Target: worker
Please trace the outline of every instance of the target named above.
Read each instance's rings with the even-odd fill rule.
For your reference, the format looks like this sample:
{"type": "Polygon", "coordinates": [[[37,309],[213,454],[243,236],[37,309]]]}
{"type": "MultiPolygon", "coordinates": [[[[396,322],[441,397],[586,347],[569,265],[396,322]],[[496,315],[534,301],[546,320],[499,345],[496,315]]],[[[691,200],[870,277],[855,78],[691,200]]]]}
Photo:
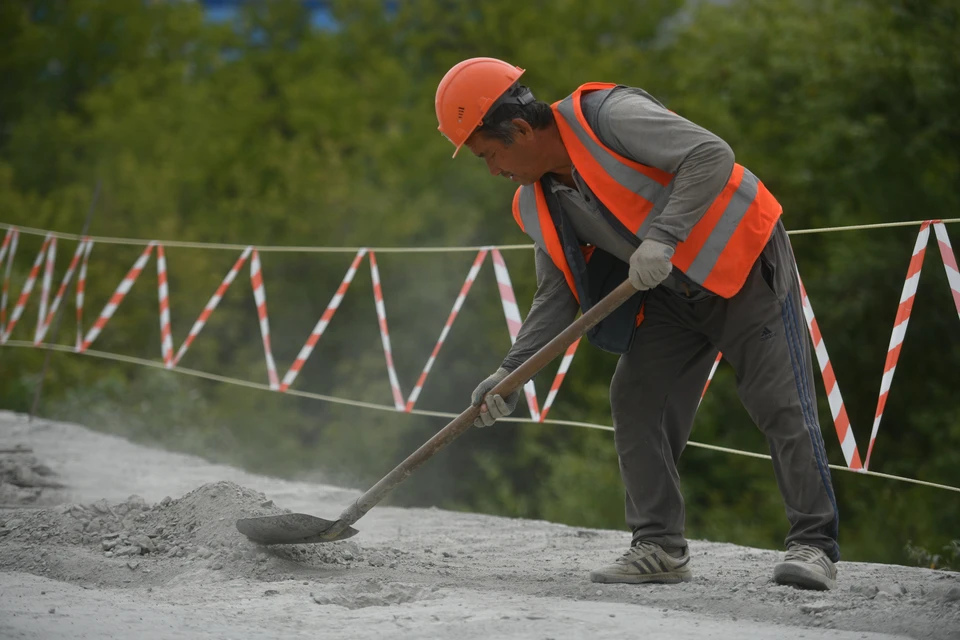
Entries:
{"type": "Polygon", "coordinates": [[[625,492],[625,517],[633,536],[629,549],[611,564],[592,570],[591,581],[607,583],[676,583],[692,579],[689,546],[684,536],[685,508],[676,464],[688,440],[703,388],[719,351],[734,369],[740,400],[767,440],[789,524],[785,557],[772,568],[775,582],[824,591],[836,587],[838,512],[818,417],[809,344],[805,332],[795,258],[781,219],[781,205],[752,172],[736,162],[731,148],[716,135],[674,113],[641,88],[589,82],[553,105],[540,101],[518,80],[525,70],[494,58],[471,58],[451,68],[438,85],[435,104],[440,130],[459,151],[464,145],[486,164],[489,173],[519,183],[513,202],[513,219],[534,242],[537,288],[532,306],[500,368],[477,387],[470,400],[482,409],[475,426],[489,426],[515,409],[521,389],[505,397],[488,394],[494,386],[627,277],[639,292],[586,335],[595,346],[620,355],[609,389],[615,445],[625,492]]]}

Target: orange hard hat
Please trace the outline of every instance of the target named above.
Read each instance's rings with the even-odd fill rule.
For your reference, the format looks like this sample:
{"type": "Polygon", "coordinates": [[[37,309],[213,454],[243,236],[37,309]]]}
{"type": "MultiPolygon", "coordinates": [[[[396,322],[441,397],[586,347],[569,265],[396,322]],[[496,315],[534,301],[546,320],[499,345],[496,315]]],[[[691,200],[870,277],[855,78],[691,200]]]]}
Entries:
{"type": "MultiPolygon", "coordinates": [[[[483,57],[478,57],[462,61],[450,69],[439,83],[435,99],[435,106],[440,132],[456,146],[454,157],[475,129],[482,124],[483,118],[514,84],[525,70],[498,59],[483,57]]],[[[522,98],[510,101],[525,105],[534,99],[527,91],[522,98]]]]}

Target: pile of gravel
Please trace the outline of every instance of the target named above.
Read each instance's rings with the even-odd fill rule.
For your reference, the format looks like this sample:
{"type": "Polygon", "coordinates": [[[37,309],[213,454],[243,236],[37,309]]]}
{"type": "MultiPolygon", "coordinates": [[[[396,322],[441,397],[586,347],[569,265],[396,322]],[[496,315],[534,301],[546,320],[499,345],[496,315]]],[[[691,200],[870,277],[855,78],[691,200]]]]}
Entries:
{"type": "MultiPolygon", "coordinates": [[[[46,551],[59,547],[80,548],[87,556],[84,566],[89,566],[89,554],[96,554],[103,562],[150,574],[156,579],[204,568],[227,577],[242,575],[264,579],[300,579],[321,570],[363,563],[375,567],[396,566],[399,550],[365,550],[353,541],[317,544],[265,547],[252,543],[235,529],[237,518],[286,513],[263,494],[230,482],[205,484],[178,499],[165,498],[152,507],[137,495],[112,506],[103,500],[87,505],[68,505],[46,510],[0,512],[0,569],[29,571],[50,576],[52,563],[37,564],[37,546],[46,551]]],[[[53,551],[57,566],[70,565],[64,554],[53,551]]],[[[59,572],[61,578],[70,579],[69,566],[59,572]]],[[[104,577],[105,582],[117,582],[104,577]]]]}
{"type": "Polygon", "coordinates": [[[29,450],[19,450],[13,449],[0,452],[0,506],[5,508],[48,504],[56,504],[62,500],[59,490],[65,486],[56,480],[54,472],[48,467],[40,462],[29,450]]]}

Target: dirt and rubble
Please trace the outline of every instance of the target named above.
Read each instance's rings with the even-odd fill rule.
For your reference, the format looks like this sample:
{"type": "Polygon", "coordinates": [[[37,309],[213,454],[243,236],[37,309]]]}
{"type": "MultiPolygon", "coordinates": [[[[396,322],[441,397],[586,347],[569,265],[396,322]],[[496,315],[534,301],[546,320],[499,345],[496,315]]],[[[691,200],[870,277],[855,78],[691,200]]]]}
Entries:
{"type": "Polygon", "coordinates": [[[30,449],[21,445],[0,448],[0,508],[6,509],[27,506],[36,506],[57,504],[64,501],[63,484],[59,482],[54,471],[37,459],[30,449]]]}
{"type": "Polygon", "coordinates": [[[337,543],[264,547],[249,542],[234,529],[236,518],[294,510],[329,517],[338,513],[358,492],[319,484],[288,482],[254,475],[192,457],[148,449],[71,424],[46,422],[28,426],[22,416],[0,412],[0,449],[15,441],[32,446],[43,478],[62,484],[60,506],[0,510],[0,637],[28,638],[179,637],[223,638],[348,636],[358,638],[405,637],[518,638],[621,637],[626,633],[654,638],[960,638],[960,576],[956,573],[890,565],[841,562],[837,590],[823,594],[774,585],[770,576],[778,552],[703,541],[690,542],[695,581],[679,585],[598,585],[588,582],[588,569],[618,556],[626,542],[624,533],[429,509],[376,508],[358,524],[360,536],[337,543]]]}

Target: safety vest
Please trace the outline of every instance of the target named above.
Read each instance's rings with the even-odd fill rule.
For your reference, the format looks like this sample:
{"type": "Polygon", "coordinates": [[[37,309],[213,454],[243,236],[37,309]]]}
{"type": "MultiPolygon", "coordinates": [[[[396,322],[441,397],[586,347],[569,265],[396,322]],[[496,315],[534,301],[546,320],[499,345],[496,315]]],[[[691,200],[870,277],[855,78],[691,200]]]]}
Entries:
{"type": "MultiPolygon", "coordinates": [[[[683,242],[678,243],[671,261],[675,269],[706,289],[726,299],[739,291],[771,235],[783,208],[752,172],[736,163],[728,182],[683,242]]],[[[560,135],[574,166],[585,183],[598,199],[610,222],[639,245],[651,223],[661,214],[672,194],[674,174],[625,158],[603,144],[589,125],[582,110],[581,97],[586,92],[613,90],[617,85],[605,83],[589,83],[581,86],[571,95],[552,106],[560,135]]],[[[518,188],[513,201],[513,215],[519,225],[565,274],[569,286],[585,311],[603,295],[595,288],[590,292],[588,270],[571,263],[580,262],[572,250],[570,233],[561,233],[563,213],[554,199],[548,197],[543,185],[539,182],[518,188]]],[[[585,263],[593,261],[588,253],[583,253],[585,263]]]]}

